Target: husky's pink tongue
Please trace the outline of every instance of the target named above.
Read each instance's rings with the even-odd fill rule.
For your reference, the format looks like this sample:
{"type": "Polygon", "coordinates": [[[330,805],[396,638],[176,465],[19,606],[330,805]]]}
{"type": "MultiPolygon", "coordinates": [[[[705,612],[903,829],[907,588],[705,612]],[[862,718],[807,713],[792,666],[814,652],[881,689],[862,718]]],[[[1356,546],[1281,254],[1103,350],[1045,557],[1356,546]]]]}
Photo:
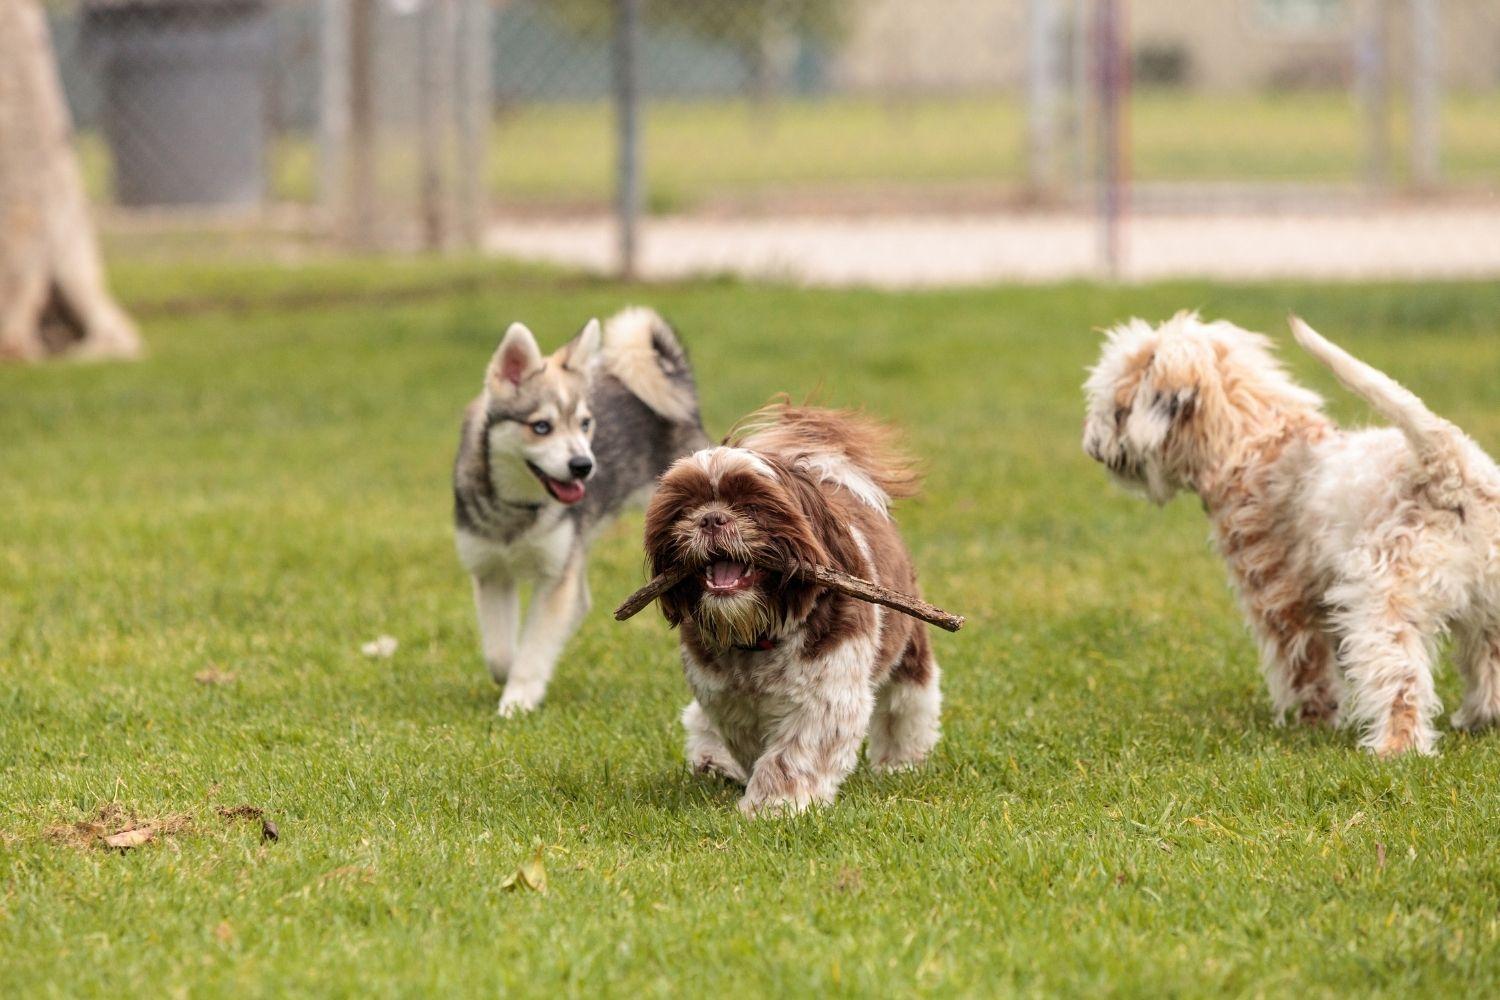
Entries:
{"type": "Polygon", "coordinates": [[[549,477],[545,482],[545,484],[554,497],[561,503],[568,505],[576,503],[583,498],[585,491],[585,486],[583,482],[579,481],[562,482],[549,477]]]}
{"type": "Polygon", "coordinates": [[[731,588],[740,582],[749,572],[748,567],[741,563],[721,560],[714,562],[710,568],[709,579],[711,585],[716,588],[731,588]]]}

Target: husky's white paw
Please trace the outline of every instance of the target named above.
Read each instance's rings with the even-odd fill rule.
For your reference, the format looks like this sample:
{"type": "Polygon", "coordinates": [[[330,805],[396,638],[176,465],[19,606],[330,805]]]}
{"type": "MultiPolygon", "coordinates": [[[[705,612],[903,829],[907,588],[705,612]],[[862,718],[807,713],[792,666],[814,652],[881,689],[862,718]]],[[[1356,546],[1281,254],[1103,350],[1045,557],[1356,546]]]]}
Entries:
{"type": "Polygon", "coordinates": [[[511,718],[531,712],[539,706],[544,694],[544,687],[529,685],[522,686],[511,683],[506,686],[499,703],[498,712],[501,717],[511,718]]]}

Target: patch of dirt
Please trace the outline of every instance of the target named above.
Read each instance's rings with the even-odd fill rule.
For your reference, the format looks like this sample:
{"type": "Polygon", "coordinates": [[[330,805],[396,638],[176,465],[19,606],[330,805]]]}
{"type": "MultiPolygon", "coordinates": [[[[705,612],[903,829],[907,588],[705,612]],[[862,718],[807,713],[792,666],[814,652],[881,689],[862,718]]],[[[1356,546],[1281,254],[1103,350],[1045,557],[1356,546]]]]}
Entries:
{"type": "Polygon", "coordinates": [[[68,824],[49,827],[45,832],[48,839],[55,843],[82,849],[100,847],[108,849],[127,850],[162,838],[175,836],[188,830],[192,824],[192,817],[187,814],[171,814],[161,817],[141,817],[116,802],[110,802],[103,805],[90,817],[68,824]]]}
{"type": "Polygon", "coordinates": [[[231,807],[218,807],[217,811],[220,816],[231,820],[235,819],[260,820],[262,842],[275,842],[279,840],[279,829],[276,823],[265,816],[262,808],[248,804],[243,804],[231,807]]]}
{"type": "Polygon", "coordinates": [[[242,804],[231,807],[221,806],[217,808],[218,815],[228,819],[242,818],[247,819],[257,819],[263,816],[264,810],[259,807],[248,804],[242,804]]]}

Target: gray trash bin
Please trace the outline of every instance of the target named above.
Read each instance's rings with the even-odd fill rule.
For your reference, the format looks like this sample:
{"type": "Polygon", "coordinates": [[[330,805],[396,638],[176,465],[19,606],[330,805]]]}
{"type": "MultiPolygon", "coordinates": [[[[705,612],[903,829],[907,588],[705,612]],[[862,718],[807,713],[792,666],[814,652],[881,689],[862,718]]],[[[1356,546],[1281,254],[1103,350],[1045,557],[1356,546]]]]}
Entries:
{"type": "Polygon", "coordinates": [[[83,41],[101,71],[103,128],[113,157],[115,201],[126,206],[199,205],[254,205],[261,202],[265,188],[267,58],[271,49],[272,25],[267,0],[86,0],[83,41]]]}

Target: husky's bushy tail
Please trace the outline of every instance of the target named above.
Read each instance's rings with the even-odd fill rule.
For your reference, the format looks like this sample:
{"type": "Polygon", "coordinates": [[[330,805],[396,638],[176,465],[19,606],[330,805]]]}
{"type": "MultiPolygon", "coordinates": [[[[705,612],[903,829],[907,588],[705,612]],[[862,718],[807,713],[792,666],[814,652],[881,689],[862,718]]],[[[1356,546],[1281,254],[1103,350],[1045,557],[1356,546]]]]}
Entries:
{"type": "Polygon", "coordinates": [[[824,482],[841,486],[867,505],[886,512],[893,498],[913,497],[919,492],[921,477],[915,462],[902,448],[896,430],[860,412],[794,405],[782,399],[767,405],[744,418],[730,434],[730,444],[776,455],[788,464],[808,470],[824,482]]]}
{"type": "Polygon", "coordinates": [[[1319,334],[1294,314],[1289,320],[1295,339],[1302,348],[1327,367],[1345,387],[1365,400],[1404,434],[1426,475],[1429,486],[1445,497],[1443,503],[1456,502],[1456,495],[1468,486],[1465,435],[1457,426],[1431,412],[1419,397],[1382,372],[1354,357],[1319,334]]]}
{"type": "Polygon", "coordinates": [[[605,321],[599,361],[602,370],[612,375],[660,417],[675,423],[701,427],[695,380],[686,352],[670,325],[654,310],[643,307],[628,307],[605,321]]]}

